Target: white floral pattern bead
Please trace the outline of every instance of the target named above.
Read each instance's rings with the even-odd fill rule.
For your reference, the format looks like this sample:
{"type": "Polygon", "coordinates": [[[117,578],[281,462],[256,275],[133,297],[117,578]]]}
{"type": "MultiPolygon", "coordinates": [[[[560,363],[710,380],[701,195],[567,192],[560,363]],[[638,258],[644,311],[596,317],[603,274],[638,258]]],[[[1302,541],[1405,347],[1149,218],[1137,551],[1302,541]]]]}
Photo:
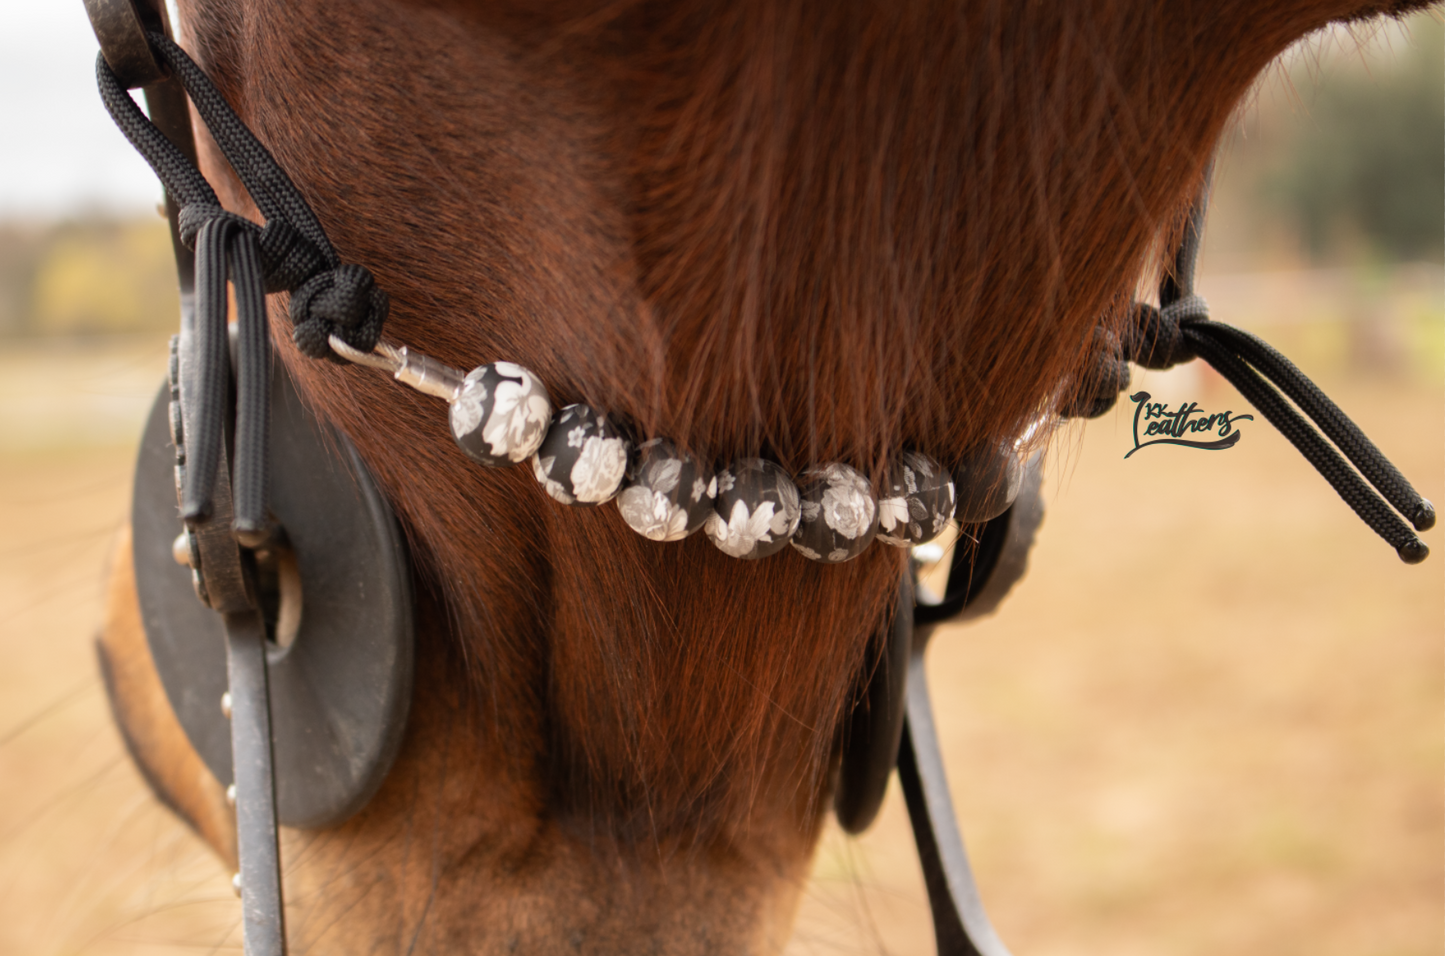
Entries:
{"type": "Polygon", "coordinates": [[[752,559],[766,557],[786,547],[800,520],[800,502],[797,488],[779,465],[762,459],[739,459],[718,473],[715,512],[707,518],[705,527],[710,539],[721,551],[733,557],[752,559]]]}
{"type": "Polygon", "coordinates": [[[467,374],[462,387],[451,403],[449,417],[452,434],[459,447],[473,459],[490,466],[510,465],[524,461],[537,451],[546,435],[552,412],[550,398],[540,381],[529,371],[515,363],[500,362],[478,367],[467,374]]]}
{"type": "Polygon", "coordinates": [[[793,547],[808,558],[825,563],[840,563],[856,557],[872,542],[877,529],[878,503],[866,478],[846,464],[835,463],[805,471],[799,480],[800,522],[792,538],[793,547]]]}
{"type": "Polygon", "coordinates": [[[940,535],[957,506],[955,486],[948,470],[926,455],[911,451],[904,451],[890,468],[886,491],[880,496],[878,540],[897,547],[908,547],[926,542],[940,535]]]}
{"type": "Polygon", "coordinates": [[[584,404],[574,404],[563,409],[553,422],[532,460],[535,477],[551,497],[564,504],[595,505],[611,500],[617,493],[625,476],[629,454],[629,444],[606,417],[584,404]]]}
{"type": "Polygon", "coordinates": [[[716,491],[716,479],[711,470],[689,455],[679,452],[672,442],[664,438],[654,438],[638,446],[636,457],[617,500],[618,508],[626,523],[641,535],[655,541],[678,541],[701,528],[712,512],[716,491]]]}

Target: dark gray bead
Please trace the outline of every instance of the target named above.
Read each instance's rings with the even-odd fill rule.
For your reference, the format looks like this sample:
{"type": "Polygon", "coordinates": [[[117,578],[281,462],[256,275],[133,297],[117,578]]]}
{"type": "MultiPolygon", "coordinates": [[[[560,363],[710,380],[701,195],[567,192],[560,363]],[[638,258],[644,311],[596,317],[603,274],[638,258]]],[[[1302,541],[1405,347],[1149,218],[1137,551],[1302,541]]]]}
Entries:
{"type": "Polygon", "coordinates": [[[550,496],[563,504],[594,505],[604,503],[616,495],[625,476],[630,446],[607,417],[584,404],[574,404],[563,409],[554,420],[532,461],[535,476],[550,496]]]}
{"type": "Polygon", "coordinates": [[[622,490],[617,497],[618,509],[626,523],[641,535],[655,541],[680,541],[700,528],[714,511],[716,480],[711,469],[681,451],[667,438],[655,438],[639,445],[622,490]]]}
{"type": "Polygon", "coordinates": [[[877,532],[878,505],[870,484],[860,473],[845,464],[833,463],[803,472],[799,479],[800,522],[792,537],[792,546],[810,559],[826,563],[839,563],[852,559],[868,547],[877,532]]]}
{"type": "Polygon", "coordinates": [[[752,559],[768,556],[786,547],[800,520],[800,504],[797,487],[779,465],[762,459],[749,458],[737,460],[717,474],[717,492],[714,513],[707,519],[705,527],[709,537],[719,549],[733,557],[752,559]]]}
{"type": "Polygon", "coordinates": [[[955,516],[961,524],[981,523],[1003,514],[1012,504],[1019,492],[1023,477],[1023,469],[1011,442],[989,443],[969,453],[952,471],[958,500],[955,516]]]}
{"type": "Polygon", "coordinates": [[[940,535],[957,508],[956,489],[950,472],[936,461],[918,452],[904,451],[891,466],[886,488],[879,499],[879,540],[898,547],[905,547],[926,542],[940,535]]]}

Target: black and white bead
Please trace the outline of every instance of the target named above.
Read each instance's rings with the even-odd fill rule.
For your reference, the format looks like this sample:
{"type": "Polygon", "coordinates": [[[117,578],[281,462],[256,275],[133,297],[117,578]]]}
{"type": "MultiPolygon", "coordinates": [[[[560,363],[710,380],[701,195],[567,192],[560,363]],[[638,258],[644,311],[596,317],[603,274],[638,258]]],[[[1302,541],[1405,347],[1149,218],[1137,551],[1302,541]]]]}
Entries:
{"type": "Polygon", "coordinates": [[[478,367],[467,374],[460,389],[451,401],[449,418],[452,434],[459,447],[475,460],[491,467],[520,463],[536,453],[546,435],[552,412],[551,402],[544,386],[529,370],[510,362],[499,362],[478,367]]]}
{"type": "Polygon", "coordinates": [[[878,503],[867,479],[847,464],[835,463],[805,471],[799,481],[800,521],[791,541],[793,547],[808,558],[825,563],[840,563],[856,557],[872,542],[878,527],[878,503]]]}
{"type": "Polygon", "coordinates": [[[737,460],[717,474],[717,491],[714,513],[708,517],[705,527],[710,539],[724,554],[745,559],[757,559],[773,554],[786,547],[798,525],[801,513],[798,490],[785,471],[775,463],[763,459],[750,458],[737,460]]]}
{"type": "Polygon", "coordinates": [[[617,493],[625,476],[629,454],[629,444],[606,416],[581,403],[565,407],[553,422],[532,460],[535,477],[552,498],[565,504],[596,505],[612,499],[617,493]]]}
{"type": "Polygon", "coordinates": [[[923,454],[904,451],[889,473],[887,491],[880,501],[861,474],[839,462],[805,472],[803,494],[778,464],[757,458],[740,459],[713,477],[707,466],[684,454],[668,439],[656,438],[642,444],[629,471],[633,448],[606,416],[585,404],[567,405],[554,420],[548,391],[530,371],[514,363],[500,362],[476,368],[466,375],[407,347],[379,343],[370,353],[354,349],[337,336],[329,337],[330,348],[350,361],[386,370],[397,380],[422,392],[449,400],[451,432],[462,451],[483,464],[497,466],[531,459],[535,476],[550,496],[564,504],[595,505],[610,501],[626,488],[617,505],[626,523],[640,534],[656,541],[678,541],[703,526],[716,546],[731,556],[754,559],[777,553],[790,542],[810,559],[828,563],[845,562],[863,551],[876,536],[900,548],[919,544],[941,534],[950,513],[962,524],[983,523],[1007,511],[1020,491],[1023,473],[1017,449],[1048,421],[1035,421],[1018,441],[984,445],[967,455],[950,472],[923,454]]]}
{"type": "Polygon", "coordinates": [[[968,454],[953,470],[958,502],[955,517],[962,524],[986,522],[1004,513],[1017,497],[1022,484],[1023,470],[1012,442],[1001,442],[983,446],[968,454]]]}
{"type": "Polygon", "coordinates": [[[950,472],[927,455],[905,450],[891,466],[884,494],[880,496],[878,540],[894,546],[908,547],[926,542],[940,535],[957,508],[956,489],[950,472]]]}
{"type": "Polygon", "coordinates": [[[624,520],[634,531],[653,541],[678,541],[698,530],[714,512],[717,482],[711,468],[703,465],[691,456],[680,452],[669,439],[655,438],[640,445],[623,487],[617,498],[617,506],[624,520]]]}

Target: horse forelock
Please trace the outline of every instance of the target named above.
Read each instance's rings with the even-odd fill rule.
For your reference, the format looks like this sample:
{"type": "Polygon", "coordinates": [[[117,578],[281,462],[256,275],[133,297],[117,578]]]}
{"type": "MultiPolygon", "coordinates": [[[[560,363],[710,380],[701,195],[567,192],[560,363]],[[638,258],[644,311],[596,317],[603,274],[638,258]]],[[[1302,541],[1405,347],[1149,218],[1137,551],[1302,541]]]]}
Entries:
{"type": "MultiPolygon", "coordinates": [[[[1079,376],[1096,325],[1114,326],[1197,185],[1219,131],[1255,76],[1290,40],[1342,12],[1303,1],[1269,13],[1238,4],[1120,3],[626,3],[547,10],[435,5],[183,2],[186,41],[311,200],[344,258],[370,267],[394,303],[386,334],[463,369],[505,358],[537,371],[558,405],[583,399],[711,460],[765,453],[792,469],[843,459],[876,478],[897,448],[916,446],[945,461],[986,440],[1005,440],[1088,384],[1079,376]]],[[[634,536],[611,508],[566,509],[545,498],[526,469],[483,471],[456,450],[439,406],[367,370],[303,361],[283,340],[281,350],[309,402],[352,438],[391,496],[407,530],[441,636],[424,637],[455,658],[496,774],[558,817],[644,842],[726,840],[779,813],[805,832],[817,823],[840,720],[890,609],[904,557],[879,545],[845,566],[816,566],[791,553],[753,564],[724,557],[699,537],[663,547],[634,536]]]]}

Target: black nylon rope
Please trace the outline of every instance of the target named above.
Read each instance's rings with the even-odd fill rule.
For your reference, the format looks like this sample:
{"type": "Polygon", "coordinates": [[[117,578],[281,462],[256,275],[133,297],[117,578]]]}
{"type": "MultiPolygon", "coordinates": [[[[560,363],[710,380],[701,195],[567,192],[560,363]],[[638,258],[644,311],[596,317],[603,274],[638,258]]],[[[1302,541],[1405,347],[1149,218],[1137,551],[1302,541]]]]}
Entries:
{"type": "Polygon", "coordinates": [[[1295,446],[1367,525],[1392,546],[1406,563],[1419,563],[1429,554],[1426,546],[1304,418],[1290,406],[1261,375],[1196,324],[1189,324],[1184,331],[1198,355],[1218,371],[1295,446]]]}
{"type": "MultiPolygon", "coordinates": [[[[1130,360],[1147,368],[1161,370],[1199,357],[1216,369],[1302,453],[1365,523],[1391,545],[1406,563],[1419,563],[1428,555],[1428,548],[1390,506],[1422,532],[1435,524],[1435,511],[1349,417],[1291,361],[1255,335],[1209,318],[1207,303],[1192,290],[1207,201],[1207,188],[1197,195],[1171,270],[1161,279],[1159,308],[1136,303],[1133,321],[1121,344],[1104,356],[1104,361],[1130,360]],[[1305,419],[1305,414],[1324,432],[1323,436],[1305,419]]],[[[1111,408],[1113,402],[1081,395],[1067,413],[1111,408]]],[[[1099,379],[1099,392],[1112,388],[1112,382],[1099,379]]],[[[1100,356],[1095,355],[1094,368],[1101,367],[1100,356]]]]}
{"type": "MultiPolygon", "coordinates": [[[[204,73],[177,45],[160,33],[147,34],[157,57],[175,72],[219,146],[266,219],[266,227],[259,229],[265,285],[268,291],[290,291],[294,341],[309,357],[337,359],[326,341],[334,334],[359,351],[371,351],[378,341],[390,305],[365,268],[341,263],[318,220],[287,174],[237,116],[204,73]]],[[[154,169],[182,206],[179,225],[183,241],[191,242],[199,223],[223,213],[215,194],[193,166],[139,110],[99,55],[96,68],[104,102],[122,131],[154,169]]]]}
{"type": "Polygon", "coordinates": [[[187,92],[207,127],[267,220],[279,219],[288,223],[315,246],[330,268],[341,263],[314,214],[286,173],[234,112],[206,75],[182,49],[162,33],[151,31],[146,36],[160,59],[172,70],[187,92]]]}
{"type": "Polygon", "coordinates": [[[232,488],[235,532],[243,544],[260,545],[266,534],[266,455],[269,420],[270,344],[262,277],[261,253],[257,236],[252,230],[240,229],[229,246],[237,309],[237,404],[235,444],[238,449],[261,449],[261,454],[238,455],[233,474],[232,488]]]}
{"type": "Polygon", "coordinates": [[[1277,386],[1303,411],[1308,415],[1384,497],[1413,524],[1416,530],[1427,530],[1435,524],[1434,509],[1350,419],[1294,364],[1270,345],[1249,332],[1221,323],[1202,321],[1188,325],[1191,333],[1207,333],[1246,361],[1277,386]]]}
{"type": "Polygon", "coordinates": [[[237,318],[235,450],[233,476],[234,531],[243,543],[258,543],[265,535],[270,346],[265,294],[289,291],[294,340],[304,355],[341,361],[328,344],[333,334],[363,353],[376,347],[389,309],[388,299],[364,267],[342,262],[308,203],[279,164],[239,118],[205,74],[178,45],[159,32],[146,34],[154,53],[184,87],[195,108],[265,219],[264,227],[224,210],[209,183],[174,144],[142,113],[101,55],[97,57],[97,80],[103,102],[124,135],[147,160],[179,206],[178,234],[196,252],[196,302],[194,328],[183,330],[188,465],[184,472],[181,502],[182,517],[191,525],[208,518],[225,429],[230,375],[226,284],[234,286],[237,318]]]}
{"type": "Polygon", "coordinates": [[[98,54],[96,62],[97,84],[104,104],[119,129],[151,166],[166,189],[182,207],[194,204],[221,206],[210,185],[179,149],[144,115],[106,62],[102,54],[98,54]]]}
{"type": "Polygon", "coordinates": [[[354,348],[369,352],[377,343],[389,308],[386,296],[363,267],[342,264],[318,220],[288,175],[238,117],[202,70],[170,39],[154,31],[147,36],[153,47],[182,83],[213,136],[271,227],[280,224],[262,243],[263,252],[269,251],[267,286],[271,291],[293,291],[291,310],[294,325],[293,338],[303,353],[315,358],[334,357],[327,340],[335,333],[354,348]]]}
{"type": "Polygon", "coordinates": [[[203,224],[196,233],[196,321],[190,335],[182,334],[182,390],[188,463],[182,488],[181,517],[190,524],[210,517],[211,494],[224,435],[224,415],[229,379],[228,339],[225,314],[227,274],[225,239],[233,224],[226,218],[218,217],[203,224]]]}

